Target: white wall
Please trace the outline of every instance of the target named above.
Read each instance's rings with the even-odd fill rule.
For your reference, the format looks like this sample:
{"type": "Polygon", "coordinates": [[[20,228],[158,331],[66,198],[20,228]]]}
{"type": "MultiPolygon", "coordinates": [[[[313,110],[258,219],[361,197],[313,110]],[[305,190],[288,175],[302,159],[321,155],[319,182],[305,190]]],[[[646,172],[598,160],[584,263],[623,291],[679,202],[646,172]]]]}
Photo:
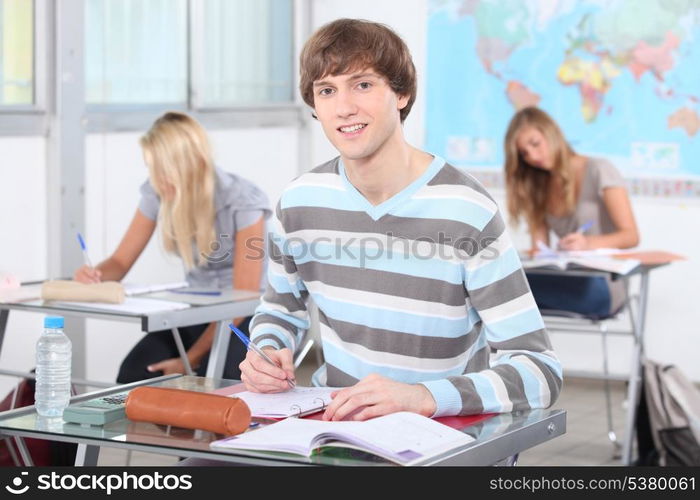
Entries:
{"type": "MultiPolygon", "coordinates": [[[[0,183],[0,273],[11,273],[23,281],[43,280],[47,273],[47,253],[51,247],[47,239],[46,169],[45,165],[46,140],[39,137],[9,137],[0,139],[0,183]]],[[[18,312],[10,314],[0,357],[0,367],[12,370],[25,370],[34,366],[34,345],[43,328],[43,319],[40,315],[18,312]]],[[[13,384],[13,380],[7,377],[0,377],[0,400],[13,384]]]]}

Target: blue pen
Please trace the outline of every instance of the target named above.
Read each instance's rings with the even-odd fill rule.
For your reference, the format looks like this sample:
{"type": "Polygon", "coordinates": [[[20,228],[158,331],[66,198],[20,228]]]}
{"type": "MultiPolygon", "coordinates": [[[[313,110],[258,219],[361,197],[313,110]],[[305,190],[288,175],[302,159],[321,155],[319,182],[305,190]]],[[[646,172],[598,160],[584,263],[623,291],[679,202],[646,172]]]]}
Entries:
{"type": "MultiPolygon", "coordinates": [[[[249,340],[247,336],[236,327],[232,324],[228,324],[229,327],[243,343],[248,350],[252,350],[273,366],[278,366],[264,351],[255,344],[249,340]]],[[[295,387],[295,382],[289,378],[286,379],[291,389],[295,387]]]]}
{"type": "Polygon", "coordinates": [[[81,234],[77,232],[77,237],[82,251],[84,262],[88,267],[93,268],[93,266],[89,258],[85,242],[81,234]]]}
{"type": "Polygon", "coordinates": [[[582,234],[589,230],[593,225],[593,221],[587,221],[578,228],[576,232],[582,234]]]}
{"type": "Polygon", "coordinates": [[[222,294],[221,291],[214,290],[208,291],[186,290],[171,290],[172,293],[180,294],[184,294],[210,296],[219,296],[222,294]]]}

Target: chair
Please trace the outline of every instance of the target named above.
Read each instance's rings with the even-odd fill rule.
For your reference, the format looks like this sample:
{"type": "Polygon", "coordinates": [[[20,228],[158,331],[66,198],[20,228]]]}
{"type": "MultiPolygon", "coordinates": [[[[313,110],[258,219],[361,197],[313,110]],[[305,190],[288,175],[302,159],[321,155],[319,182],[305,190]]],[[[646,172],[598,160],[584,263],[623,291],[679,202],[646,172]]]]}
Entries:
{"type": "MultiPolygon", "coordinates": [[[[602,363],[607,424],[607,435],[614,447],[613,458],[621,458],[622,444],[618,439],[614,429],[611,398],[607,340],[609,335],[631,335],[638,348],[642,351],[642,339],[635,311],[639,304],[639,294],[630,295],[629,288],[629,279],[623,278],[625,282],[625,297],[622,305],[615,311],[604,317],[585,315],[568,311],[547,309],[539,309],[545,323],[548,332],[600,334],[602,344],[602,363]],[[611,329],[609,323],[622,317],[625,313],[629,318],[631,329],[611,329]]],[[[631,400],[627,404],[634,404],[631,400]]]]}

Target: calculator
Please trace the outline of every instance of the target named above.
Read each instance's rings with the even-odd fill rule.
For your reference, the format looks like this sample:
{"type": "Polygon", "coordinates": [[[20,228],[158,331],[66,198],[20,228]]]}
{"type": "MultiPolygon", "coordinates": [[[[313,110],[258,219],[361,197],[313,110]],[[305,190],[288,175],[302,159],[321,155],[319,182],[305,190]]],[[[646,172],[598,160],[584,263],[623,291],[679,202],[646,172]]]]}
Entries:
{"type": "Polygon", "coordinates": [[[67,422],[100,426],[113,421],[125,418],[125,402],[129,392],[124,392],[93,399],[70,405],[64,410],[63,419],[67,422]]]}

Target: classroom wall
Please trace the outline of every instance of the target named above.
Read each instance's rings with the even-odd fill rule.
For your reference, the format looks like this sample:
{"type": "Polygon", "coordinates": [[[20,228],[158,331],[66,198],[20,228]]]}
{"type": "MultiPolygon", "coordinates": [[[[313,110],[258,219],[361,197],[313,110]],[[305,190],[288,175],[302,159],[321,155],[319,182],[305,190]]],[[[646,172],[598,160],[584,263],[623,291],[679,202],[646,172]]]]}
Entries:
{"type": "MultiPolygon", "coordinates": [[[[26,281],[43,279],[47,273],[47,253],[51,243],[47,239],[47,218],[45,161],[46,153],[46,139],[39,137],[0,137],[0,187],[0,272],[11,272],[26,281]]],[[[33,367],[34,345],[42,330],[42,317],[36,314],[18,312],[10,314],[0,360],[0,366],[12,370],[25,370],[33,367]]],[[[0,400],[15,383],[10,377],[0,377],[0,400]]]]}

